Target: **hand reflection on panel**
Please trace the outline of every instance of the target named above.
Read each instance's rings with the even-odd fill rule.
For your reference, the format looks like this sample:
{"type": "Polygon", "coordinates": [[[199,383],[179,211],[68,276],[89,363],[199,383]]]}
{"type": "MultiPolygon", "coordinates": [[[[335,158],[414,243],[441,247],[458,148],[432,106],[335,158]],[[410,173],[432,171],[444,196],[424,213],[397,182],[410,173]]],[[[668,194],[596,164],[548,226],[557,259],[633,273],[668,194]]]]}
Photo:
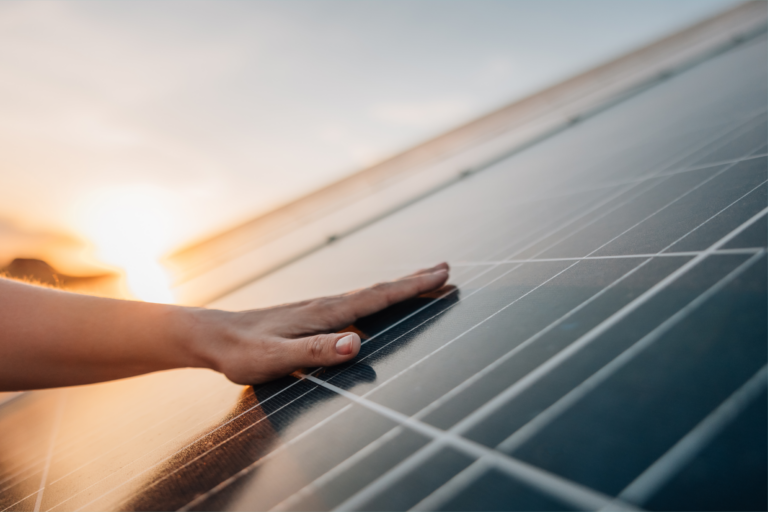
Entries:
{"type": "MultiPolygon", "coordinates": [[[[333,400],[341,400],[337,395],[305,381],[297,382],[293,375],[268,383],[244,388],[235,407],[220,422],[221,428],[201,439],[157,468],[146,483],[152,485],[119,508],[130,510],[160,510],[177,509],[218,485],[245,467],[262,458],[345,405],[347,401],[337,404],[327,404],[333,400]]],[[[243,508],[260,509],[269,508],[320,475],[308,474],[303,467],[301,450],[288,449],[267,458],[245,477],[227,489],[198,504],[193,508],[243,508]]],[[[417,333],[426,329],[438,319],[433,317],[458,300],[458,289],[445,288],[429,296],[422,296],[396,305],[376,314],[363,318],[343,331],[356,331],[366,343],[356,360],[361,360],[387,342],[388,353],[396,351],[414,340],[417,333]]],[[[376,382],[376,371],[365,360],[320,370],[314,374],[323,379],[335,375],[334,384],[345,389],[376,382]]],[[[325,447],[320,439],[311,441],[321,452],[325,447]]]]}
{"type": "MultiPolygon", "coordinates": [[[[272,449],[279,438],[258,400],[253,387],[244,387],[235,406],[204,436],[197,435],[180,444],[186,447],[155,468],[143,482],[141,491],[118,507],[122,510],[175,510],[191,500],[197,494],[211,488],[252,461],[261,457],[272,449]]],[[[108,509],[118,504],[102,504],[108,509]]]]}

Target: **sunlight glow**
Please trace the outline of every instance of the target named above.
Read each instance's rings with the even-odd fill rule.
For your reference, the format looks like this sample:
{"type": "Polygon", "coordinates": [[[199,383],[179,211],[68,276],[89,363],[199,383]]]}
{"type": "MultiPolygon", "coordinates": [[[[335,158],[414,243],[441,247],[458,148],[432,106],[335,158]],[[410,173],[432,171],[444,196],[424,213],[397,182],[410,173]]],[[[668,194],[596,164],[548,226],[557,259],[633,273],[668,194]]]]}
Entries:
{"type": "Polygon", "coordinates": [[[173,304],[174,298],[170,289],[169,276],[159,262],[164,252],[168,251],[169,215],[157,190],[149,188],[134,187],[99,192],[82,206],[83,230],[96,249],[96,255],[101,261],[119,268],[124,272],[127,285],[131,294],[140,300],[173,304]]]}

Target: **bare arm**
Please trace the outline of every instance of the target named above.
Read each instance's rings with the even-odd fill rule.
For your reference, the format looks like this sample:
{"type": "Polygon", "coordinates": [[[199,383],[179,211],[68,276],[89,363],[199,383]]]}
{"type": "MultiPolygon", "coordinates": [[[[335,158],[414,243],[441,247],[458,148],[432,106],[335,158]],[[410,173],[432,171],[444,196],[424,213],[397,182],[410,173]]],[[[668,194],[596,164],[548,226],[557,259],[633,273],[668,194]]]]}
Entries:
{"type": "Polygon", "coordinates": [[[233,312],[100,298],[47,289],[0,278],[0,391],[31,389],[84,384],[123,378],[160,370],[187,367],[209,368],[223,373],[232,381],[244,384],[265,382],[304,367],[335,365],[350,360],[360,351],[360,339],[356,334],[332,332],[395,303],[441,287],[448,279],[448,266],[444,263],[397,280],[341,295],[251,311],[233,312]]]}

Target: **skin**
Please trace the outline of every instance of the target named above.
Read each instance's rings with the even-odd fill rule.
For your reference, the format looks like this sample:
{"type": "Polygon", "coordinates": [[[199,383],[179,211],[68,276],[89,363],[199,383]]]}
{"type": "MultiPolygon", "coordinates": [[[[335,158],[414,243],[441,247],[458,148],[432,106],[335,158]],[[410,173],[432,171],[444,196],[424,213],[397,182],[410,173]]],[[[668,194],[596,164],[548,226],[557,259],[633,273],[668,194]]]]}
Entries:
{"type": "Polygon", "coordinates": [[[396,303],[442,287],[448,279],[448,264],[443,263],[402,278],[344,294],[262,309],[237,312],[100,298],[45,288],[0,278],[0,391],[13,391],[86,384],[124,378],[167,369],[191,367],[213,369],[238,384],[257,384],[287,375],[301,368],[336,365],[353,359],[360,350],[361,340],[357,334],[333,332],[350,325],[357,319],[374,313],[396,303]]]}

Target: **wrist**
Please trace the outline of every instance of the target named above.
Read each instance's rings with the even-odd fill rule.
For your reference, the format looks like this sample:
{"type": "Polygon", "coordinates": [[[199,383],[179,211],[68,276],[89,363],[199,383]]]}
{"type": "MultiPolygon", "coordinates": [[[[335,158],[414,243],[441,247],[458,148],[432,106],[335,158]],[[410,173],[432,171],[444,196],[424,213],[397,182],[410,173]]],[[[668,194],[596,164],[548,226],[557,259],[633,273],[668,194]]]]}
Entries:
{"type": "Polygon", "coordinates": [[[188,367],[206,368],[221,372],[221,362],[223,358],[223,354],[232,337],[230,330],[231,323],[226,319],[233,314],[226,311],[188,307],[178,307],[179,313],[182,319],[180,333],[177,339],[178,351],[182,356],[183,361],[181,366],[188,367]]]}

